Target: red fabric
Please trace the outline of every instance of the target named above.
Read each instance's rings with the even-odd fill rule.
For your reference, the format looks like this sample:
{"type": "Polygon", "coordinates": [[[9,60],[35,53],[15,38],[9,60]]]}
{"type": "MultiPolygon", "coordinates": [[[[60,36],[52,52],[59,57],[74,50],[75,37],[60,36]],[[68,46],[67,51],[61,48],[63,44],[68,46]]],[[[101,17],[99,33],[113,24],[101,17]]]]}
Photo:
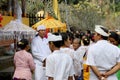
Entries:
{"type": "Polygon", "coordinates": [[[2,27],[1,20],[2,22],[3,18],[1,14],[0,15],[0,27],[2,27]]]}
{"type": "Polygon", "coordinates": [[[0,23],[3,19],[3,18],[1,14],[0,15],[0,23]]]}
{"type": "Polygon", "coordinates": [[[46,29],[46,33],[45,36],[47,39],[48,36],[46,35],[50,32],[49,29],[46,29]]]}

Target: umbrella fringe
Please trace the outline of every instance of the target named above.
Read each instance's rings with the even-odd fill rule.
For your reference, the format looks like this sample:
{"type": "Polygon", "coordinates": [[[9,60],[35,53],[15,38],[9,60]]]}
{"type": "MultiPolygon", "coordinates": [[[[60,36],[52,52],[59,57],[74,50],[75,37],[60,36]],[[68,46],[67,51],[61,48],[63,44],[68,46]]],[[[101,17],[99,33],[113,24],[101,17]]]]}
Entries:
{"type": "Polygon", "coordinates": [[[17,37],[18,40],[23,38],[27,39],[31,39],[34,38],[35,34],[36,36],[36,32],[15,32],[17,33],[9,32],[0,32],[0,40],[9,40],[16,39],[17,37]]]}

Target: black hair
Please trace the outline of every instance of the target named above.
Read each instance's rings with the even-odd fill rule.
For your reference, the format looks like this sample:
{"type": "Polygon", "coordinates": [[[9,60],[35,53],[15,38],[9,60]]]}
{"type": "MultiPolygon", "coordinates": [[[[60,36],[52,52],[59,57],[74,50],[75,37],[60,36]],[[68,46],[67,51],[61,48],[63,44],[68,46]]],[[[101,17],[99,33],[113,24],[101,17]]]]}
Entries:
{"type": "Polygon", "coordinates": [[[95,33],[91,33],[90,38],[90,40],[94,42],[95,41],[94,38],[95,33]]]}
{"type": "Polygon", "coordinates": [[[29,44],[27,39],[22,39],[17,43],[17,47],[23,50],[24,48],[25,50],[25,47],[29,44]]]}
{"type": "Polygon", "coordinates": [[[86,34],[84,32],[80,32],[80,38],[81,38],[86,34]]]}
{"type": "Polygon", "coordinates": [[[114,38],[119,44],[120,37],[119,39],[119,35],[115,32],[111,31],[109,37],[114,38]]]}
{"type": "Polygon", "coordinates": [[[80,34],[75,34],[75,38],[80,38],[80,34]]]}
{"type": "Polygon", "coordinates": [[[119,37],[118,44],[120,44],[120,35],[119,34],[118,39],[119,37]]]}
{"type": "Polygon", "coordinates": [[[54,43],[55,47],[60,48],[61,46],[61,42],[63,41],[53,41],[53,45],[54,43]]]}
{"type": "Polygon", "coordinates": [[[67,33],[63,32],[61,34],[62,38],[61,47],[62,45],[63,47],[65,40],[66,42],[69,37],[67,33]]]}
{"type": "Polygon", "coordinates": [[[73,33],[69,32],[67,32],[68,35],[70,40],[73,42],[74,37],[73,33]]]}
{"type": "Polygon", "coordinates": [[[91,34],[91,31],[89,30],[87,30],[87,34],[91,34]]]}
{"type": "Polygon", "coordinates": [[[82,39],[84,45],[88,46],[90,43],[90,38],[88,36],[84,36],[86,37],[82,39]]]}

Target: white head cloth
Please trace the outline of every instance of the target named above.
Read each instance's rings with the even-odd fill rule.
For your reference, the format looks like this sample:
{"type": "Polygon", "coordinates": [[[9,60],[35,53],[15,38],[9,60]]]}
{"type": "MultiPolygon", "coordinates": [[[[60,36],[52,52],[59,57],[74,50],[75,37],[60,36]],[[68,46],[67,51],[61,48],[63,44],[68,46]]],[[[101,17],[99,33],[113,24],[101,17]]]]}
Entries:
{"type": "Polygon", "coordinates": [[[42,30],[46,30],[46,27],[43,25],[41,25],[37,27],[37,31],[42,30]]]}
{"type": "Polygon", "coordinates": [[[104,36],[108,37],[109,35],[109,34],[105,32],[102,28],[106,28],[104,26],[100,25],[95,25],[95,31],[101,35],[104,36]]]}
{"type": "Polygon", "coordinates": [[[61,41],[62,40],[62,36],[60,35],[55,35],[51,33],[48,33],[48,41],[61,41]]]}

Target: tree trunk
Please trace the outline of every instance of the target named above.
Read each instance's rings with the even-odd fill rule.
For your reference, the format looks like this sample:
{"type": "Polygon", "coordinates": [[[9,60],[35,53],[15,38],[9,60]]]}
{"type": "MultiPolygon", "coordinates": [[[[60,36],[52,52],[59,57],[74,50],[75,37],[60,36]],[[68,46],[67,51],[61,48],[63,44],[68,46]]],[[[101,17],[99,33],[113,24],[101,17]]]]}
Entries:
{"type": "Polygon", "coordinates": [[[15,4],[14,6],[14,0],[11,0],[11,4],[12,16],[14,16],[14,8],[15,4]]]}
{"type": "Polygon", "coordinates": [[[12,14],[12,0],[7,0],[8,2],[8,10],[10,17],[12,14]]]}
{"type": "Polygon", "coordinates": [[[17,13],[17,1],[19,0],[13,0],[14,2],[13,1],[14,9],[14,17],[16,17],[17,13]]]}
{"type": "Polygon", "coordinates": [[[26,15],[26,9],[25,11],[26,7],[26,1],[25,0],[21,0],[22,4],[22,16],[25,17],[26,15]]]}

